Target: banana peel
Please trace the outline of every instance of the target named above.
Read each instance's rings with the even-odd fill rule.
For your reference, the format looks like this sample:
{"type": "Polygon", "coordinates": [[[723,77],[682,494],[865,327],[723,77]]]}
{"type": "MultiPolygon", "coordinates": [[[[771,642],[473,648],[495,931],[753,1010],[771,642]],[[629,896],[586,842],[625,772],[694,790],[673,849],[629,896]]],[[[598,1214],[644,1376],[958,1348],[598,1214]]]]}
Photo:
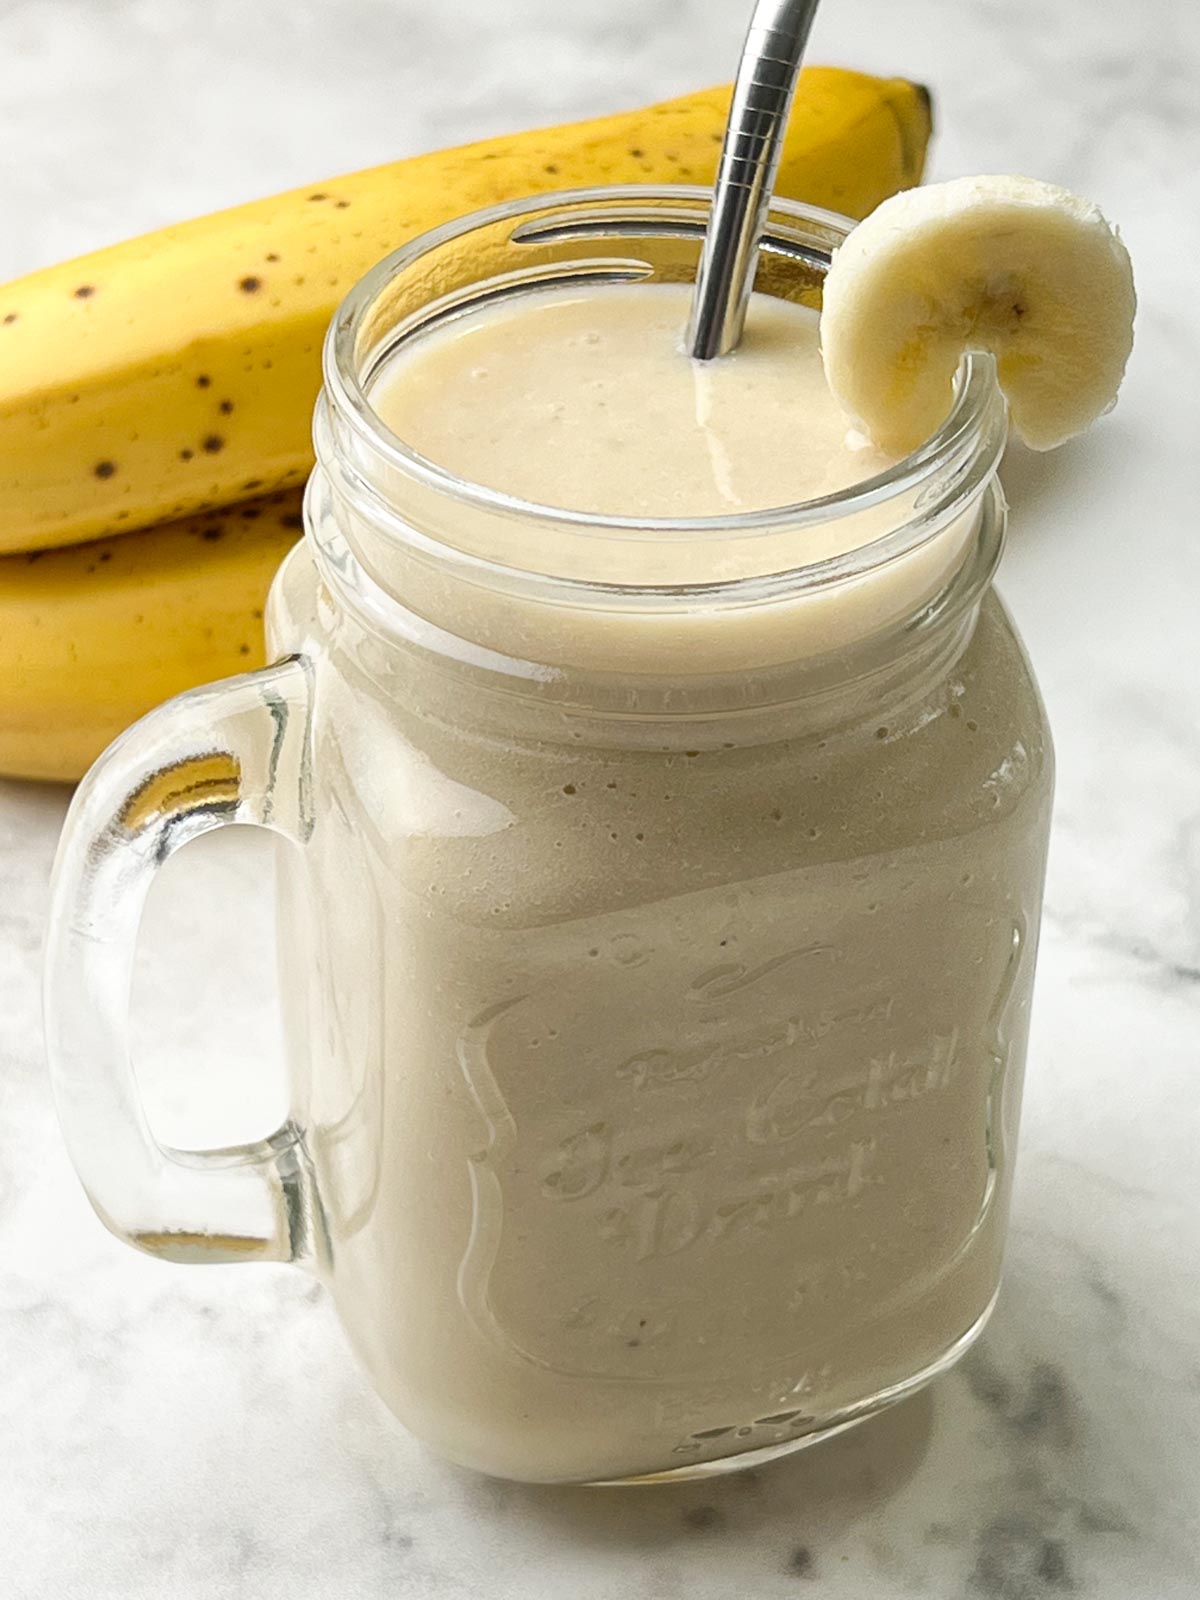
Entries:
{"type": "MultiPolygon", "coordinates": [[[[434,225],[512,197],[586,185],[636,182],[710,184],[714,176],[730,93],[725,85],[635,111],[406,159],[190,221],[27,276],[0,288],[0,553],[50,548],[123,533],[302,483],[311,467],[310,418],[320,384],[322,335],[346,290],[381,257],[434,225]]],[[[907,81],[814,66],[804,71],[786,136],[776,190],[859,219],[890,193],[919,181],[932,124],[928,91],[907,81]]]]}

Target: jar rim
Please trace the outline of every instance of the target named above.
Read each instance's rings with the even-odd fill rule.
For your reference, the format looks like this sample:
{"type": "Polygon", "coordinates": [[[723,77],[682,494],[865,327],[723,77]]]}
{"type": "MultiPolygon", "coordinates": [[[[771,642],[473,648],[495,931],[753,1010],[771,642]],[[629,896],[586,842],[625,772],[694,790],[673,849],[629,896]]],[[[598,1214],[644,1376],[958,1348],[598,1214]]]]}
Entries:
{"type": "MultiPolygon", "coordinates": [[[[634,584],[543,573],[452,547],[414,527],[360,472],[339,472],[340,488],[387,534],[498,577],[523,578],[561,590],[662,598],[683,592],[715,597],[767,599],[784,589],[815,588],[864,574],[914,549],[939,530],[967,492],[989,478],[1003,449],[1003,405],[991,356],[966,354],[959,368],[953,405],[944,421],[921,445],[882,472],[827,495],[780,506],[701,517],[607,515],[529,501],[462,477],[424,456],[388,428],[369,401],[369,375],[360,371],[359,345],[364,323],[391,280],[426,254],[481,227],[542,213],[549,234],[556,210],[592,207],[607,226],[623,215],[645,224],[666,218],[675,232],[702,234],[712,197],[709,189],[692,185],[632,185],[580,188],[528,196],[475,210],[418,236],[377,263],[347,294],[327,333],[324,350],[325,396],[317,411],[318,463],[331,469],[330,419],[349,428],[369,460],[453,501],[491,515],[553,528],[559,535],[698,541],[776,535],[848,518],[910,493],[918,510],[899,525],[844,552],[787,566],[787,570],[732,577],[701,584],[634,584]]],[[[804,258],[819,268],[832,252],[802,239],[805,228],[840,241],[854,225],[852,218],[787,199],[774,199],[762,248],[804,258]]]]}

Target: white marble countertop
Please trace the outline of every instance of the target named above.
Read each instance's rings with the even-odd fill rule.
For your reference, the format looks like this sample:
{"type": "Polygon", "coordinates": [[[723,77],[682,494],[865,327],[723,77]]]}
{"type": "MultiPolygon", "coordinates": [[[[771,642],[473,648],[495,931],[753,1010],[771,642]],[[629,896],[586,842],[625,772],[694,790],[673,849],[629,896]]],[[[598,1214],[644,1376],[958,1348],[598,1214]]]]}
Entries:
{"type": "MultiPolygon", "coordinates": [[[[1185,1600],[1200,1593],[1200,565],[1195,510],[1200,222],[1200,20],[1176,0],[905,0],[827,0],[810,57],[916,76],[934,87],[941,123],[933,171],[1028,170],[1092,193],[1120,223],[1136,259],[1142,303],[1137,350],[1119,410],[1087,439],[1051,458],[1013,457],[1006,472],[1014,529],[1001,582],[1036,660],[1061,758],[1057,816],[1008,1276],[995,1321],[963,1367],[914,1402],[829,1445],[750,1476],[663,1491],[542,1491],[484,1481],[437,1463],[390,1422],[348,1356],[328,1305],[306,1277],[283,1267],[178,1269],[137,1256],[110,1239],[85,1204],[56,1133],[43,1067],[37,994],[47,877],[66,796],[50,787],[0,786],[0,1594],[54,1600],[489,1596],[496,1600],[718,1600],[795,1595],[1185,1600]]],[[[648,99],[728,74],[743,11],[726,0],[477,0],[442,7],[384,0],[3,0],[0,15],[0,278],[191,213],[427,146],[648,99]]],[[[226,1139],[262,1131],[274,1100],[265,856],[257,839],[221,839],[172,864],[155,894],[137,994],[138,1033],[149,1097],[191,1143],[203,1107],[226,1139]]]]}

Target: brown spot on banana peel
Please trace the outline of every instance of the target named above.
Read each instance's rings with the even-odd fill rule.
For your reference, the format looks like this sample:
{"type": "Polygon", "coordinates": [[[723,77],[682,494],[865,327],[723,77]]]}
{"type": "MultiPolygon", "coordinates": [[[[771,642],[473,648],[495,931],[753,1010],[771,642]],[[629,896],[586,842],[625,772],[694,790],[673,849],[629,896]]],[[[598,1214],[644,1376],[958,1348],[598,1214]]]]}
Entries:
{"type": "Polygon", "coordinates": [[[901,151],[902,166],[912,185],[918,183],[924,168],[926,147],[935,130],[933,110],[933,98],[928,86],[914,82],[911,86],[918,96],[925,114],[925,132],[923,142],[890,92],[884,96],[884,101],[895,122],[901,151]]]}

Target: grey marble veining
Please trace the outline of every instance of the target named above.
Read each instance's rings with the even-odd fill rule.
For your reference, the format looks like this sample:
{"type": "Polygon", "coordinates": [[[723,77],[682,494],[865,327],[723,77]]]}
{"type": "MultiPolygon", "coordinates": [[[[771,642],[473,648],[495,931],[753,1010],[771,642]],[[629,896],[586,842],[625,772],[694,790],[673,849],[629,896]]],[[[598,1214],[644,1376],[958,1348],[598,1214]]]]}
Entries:
{"type": "MultiPolygon", "coordinates": [[[[962,1368],[912,1403],[818,1450],[745,1477],[660,1491],[538,1491],[474,1478],[433,1460],[389,1421],[351,1361],[323,1295],[288,1268],[169,1268],[122,1249],[91,1216],[57,1138],[43,1075],[36,989],[49,868],[66,798],[53,788],[0,784],[0,1594],[33,1600],[411,1597],[614,1600],[726,1600],[728,1596],[967,1600],[1192,1600],[1200,1591],[1200,1124],[1200,542],[1195,533],[1200,202],[1200,14],[1169,0],[1136,6],[1103,0],[827,0],[810,57],[910,75],[934,87],[941,124],[933,171],[1027,170],[1091,191],[1121,223],[1135,258],[1142,304],[1135,357],[1118,411],[1088,438],[1047,459],[1014,451],[1004,469],[1014,526],[1001,582],[1033,654],[1055,726],[1061,776],[1008,1279],[993,1325],[962,1368]]],[[[404,0],[3,0],[0,15],[0,278],[186,214],[421,148],[644,100],[728,75],[744,17],[728,0],[543,0],[419,7],[404,0]]],[[[137,989],[136,1042],[157,1127],[185,1142],[243,1138],[271,1124],[280,1099],[268,989],[269,860],[257,839],[207,841],[172,865],[155,894],[137,989]]]]}

